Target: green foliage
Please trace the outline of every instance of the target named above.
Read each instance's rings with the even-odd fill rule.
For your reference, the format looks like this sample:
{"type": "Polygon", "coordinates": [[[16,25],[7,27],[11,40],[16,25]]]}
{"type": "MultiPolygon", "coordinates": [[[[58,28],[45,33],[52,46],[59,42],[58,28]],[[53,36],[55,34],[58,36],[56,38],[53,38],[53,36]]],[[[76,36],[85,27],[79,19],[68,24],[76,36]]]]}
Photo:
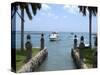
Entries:
{"type": "Polygon", "coordinates": [[[83,52],[83,56],[85,59],[85,63],[87,64],[91,64],[89,65],[93,64],[93,54],[95,50],[95,49],[86,48],[81,52],[83,52]]]}

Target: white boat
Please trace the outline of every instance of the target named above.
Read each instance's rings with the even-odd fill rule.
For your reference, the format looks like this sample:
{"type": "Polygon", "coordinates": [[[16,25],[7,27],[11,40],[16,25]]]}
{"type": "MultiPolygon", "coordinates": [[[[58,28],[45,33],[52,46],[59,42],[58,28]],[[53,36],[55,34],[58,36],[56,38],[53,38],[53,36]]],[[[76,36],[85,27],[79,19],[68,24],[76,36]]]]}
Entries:
{"type": "Polygon", "coordinates": [[[58,40],[59,35],[57,34],[59,33],[53,32],[49,35],[49,37],[50,41],[54,41],[58,40]]]}

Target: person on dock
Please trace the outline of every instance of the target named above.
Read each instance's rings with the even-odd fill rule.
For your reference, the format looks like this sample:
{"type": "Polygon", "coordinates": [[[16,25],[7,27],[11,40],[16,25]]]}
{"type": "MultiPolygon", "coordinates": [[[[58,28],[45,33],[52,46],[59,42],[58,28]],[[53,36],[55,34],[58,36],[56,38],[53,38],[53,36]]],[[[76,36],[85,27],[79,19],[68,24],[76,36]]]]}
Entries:
{"type": "Polygon", "coordinates": [[[25,43],[26,51],[26,62],[28,62],[32,57],[32,49],[31,36],[29,35],[27,35],[27,42],[25,43]]]}
{"type": "Polygon", "coordinates": [[[77,47],[77,36],[75,34],[74,39],[74,49],[78,48],[77,47]]]}

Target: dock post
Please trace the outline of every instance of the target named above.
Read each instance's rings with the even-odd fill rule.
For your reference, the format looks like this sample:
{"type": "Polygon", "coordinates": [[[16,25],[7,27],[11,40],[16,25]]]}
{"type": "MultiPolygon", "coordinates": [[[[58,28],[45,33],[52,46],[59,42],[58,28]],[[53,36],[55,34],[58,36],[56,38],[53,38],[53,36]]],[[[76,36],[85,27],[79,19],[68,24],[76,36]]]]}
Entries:
{"type": "Polygon", "coordinates": [[[82,50],[84,50],[85,46],[84,41],[84,37],[82,35],[80,39],[79,50],[80,60],[83,61],[83,55],[82,50]]]}
{"type": "Polygon", "coordinates": [[[78,48],[77,47],[77,36],[75,34],[74,39],[74,49],[78,48]]]}
{"type": "Polygon", "coordinates": [[[29,35],[27,35],[27,42],[25,43],[26,51],[26,62],[28,62],[32,57],[32,44],[30,40],[31,40],[31,36],[29,35]]]}
{"type": "Polygon", "coordinates": [[[41,37],[41,41],[40,39],[41,45],[40,46],[40,50],[44,49],[44,34],[42,32],[41,37]]]}

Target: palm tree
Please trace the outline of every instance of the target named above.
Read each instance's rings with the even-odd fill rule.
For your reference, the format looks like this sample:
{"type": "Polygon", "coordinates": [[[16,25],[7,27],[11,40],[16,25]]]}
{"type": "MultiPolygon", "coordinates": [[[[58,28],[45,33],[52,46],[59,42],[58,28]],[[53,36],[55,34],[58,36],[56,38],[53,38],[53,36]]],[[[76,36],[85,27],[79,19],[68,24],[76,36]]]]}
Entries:
{"type": "Polygon", "coordinates": [[[32,20],[32,16],[30,11],[29,6],[31,6],[34,17],[35,16],[37,12],[37,10],[40,10],[41,6],[41,4],[39,3],[31,3],[19,2],[15,2],[17,3],[13,3],[11,9],[12,10],[14,10],[14,12],[12,16],[11,17],[12,19],[16,12],[18,14],[21,19],[21,49],[23,52],[24,48],[24,10],[25,10],[30,20],[32,20]],[[17,10],[18,10],[18,6],[19,6],[21,11],[21,15],[19,14],[17,10]]]}
{"type": "Polygon", "coordinates": [[[92,47],[91,43],[91,39],[92,29],[92,15],[95,16],[96,16],[98,11],[97,12],[97,7],[85,6],[77,6],[79,7],[79,11],[84,15],[82,16],[86,16],[87,12],[88,9],[89,15],[89,47],[91,48],[92,47]]]}

